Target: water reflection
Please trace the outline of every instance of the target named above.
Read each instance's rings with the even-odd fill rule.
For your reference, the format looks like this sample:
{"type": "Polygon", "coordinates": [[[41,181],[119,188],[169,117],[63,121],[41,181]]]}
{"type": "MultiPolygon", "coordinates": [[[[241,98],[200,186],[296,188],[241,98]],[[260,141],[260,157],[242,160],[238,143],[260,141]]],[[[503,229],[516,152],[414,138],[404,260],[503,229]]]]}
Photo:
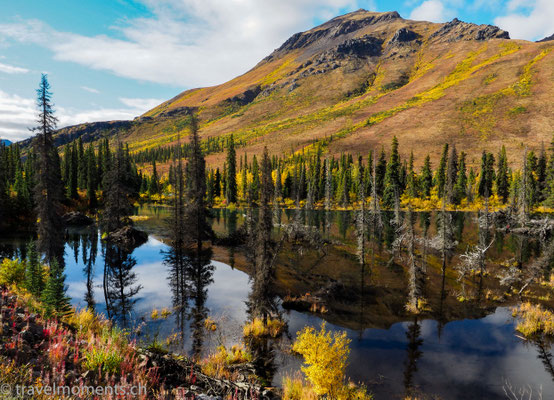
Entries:
{"type": "MultiPolygon", "coordinates": [[[[502,308],[487,299],[487,293],[501,294],[505,291],[487,274],[467,281],[469,292],[477,295],[481,284],[481,296],[463,303],[456,299],[461,289],[453,271],[460,254],[469,246],[480,243],[477,216],[451,214],[452,240],[460,243],[451,251],[442,248],[442,237],[448,237],[447,227],[433,213],[417,213],[414,223],[418,260],[427,271],[424,292],[430,311],[417,319],[406,312],[408,271],[405,245],[392,266],[388,264],[390,247],[399,236],[398,227],[391,223],[394,215],[383,214],[384,229],[367,232],[366,265],[360,265],[356,254],[356,232],[351,212],[330,212],[309,217],[311,212],[302,210],[306,222],[326,228],[325,217],[329,217],[330,223],[324,234],[333,242],[322,259],[315,251],[307,251],[300,258],[292,246],[285,248],[285,255],[278,259],[276,278],[269,288],[271,302],[261,307],[279,311],[288,325],[291,338],[305,325],[319,326],[323,318],[332,330],[346,330],[353,341],[348,374],[353,380],[365,382],[378,399],[391,399],[423,393],[445,399],[470,398],[501,399],[503,379],[508,379],[516,387],[543,387],[543,398],[554,397],[554,377],[552,344],[545,342],[524,342],[515,335],[509,304],[502,308]],[[335,295],[326,314],[281,310],[278,300],[288,294],[301,295],[323,287],[330,281],[341,284],[347,294],[335,295]]],[[[88,306],[107,314],[119,324],[131,327],[154,308],[167,307],[175,311],[162,330],[163,337],[177,331],[182,339],[178,349],[192,355],[205,354],[213,344],[207,340],[202,324],[206,316],[228,315],[229,330],[252,318],[250,304],[266,297],[253,295],[265,284],[263,280],[257,283],[242,271],[252,272],[241,253],[219,248],[197,255],[177,252],[153,237],[143,246],[130,253],[104,244],[94,229],[72,232],[66,244],[67,281],[73,304],[82,307],[88,306]],[[234,261],[235,270],[229,267],[227,256],[234,261]],[[216,256],[228,263],[211,261],[216,256]]],[[[495,240],[487,255],[488,273],[496,265],[511,258],[522,267],[542,252],[539,242],[520,236],[490,231],[489,241],[495,240]]],[[[275,384],[279,385],[282,375],[299,370],[299,359],[281,352],[279,343],[267,337],[248,344],[255,357],[256,369],[275,384]]],[[[245,220],[241,210],[221,210],[215,213],[214,227],[221,234],[238,230],[245,220]]],[[[14,238],[0,241],[0,255],[24,256],[27,238],[14,238]]],[[[164,212],[157,209],[148,224],[163,228],[164,212]]],[[[282,210],[282,223],[294,220],[295,210],[282,210]]]]}
{"type": "Polygon", "coordinates": [[[133,269],[137,263],[136,259],[132,256],[130,252],[108,242],[104,248],[104,267],[103,282],[104,296],[107,314],[109,318],[116,321],[126,328],[129,328],[129,322],[134,305],[138,300],[136,296],[142,290],[142,285],[138,284],[138,277],[133,269]]]}

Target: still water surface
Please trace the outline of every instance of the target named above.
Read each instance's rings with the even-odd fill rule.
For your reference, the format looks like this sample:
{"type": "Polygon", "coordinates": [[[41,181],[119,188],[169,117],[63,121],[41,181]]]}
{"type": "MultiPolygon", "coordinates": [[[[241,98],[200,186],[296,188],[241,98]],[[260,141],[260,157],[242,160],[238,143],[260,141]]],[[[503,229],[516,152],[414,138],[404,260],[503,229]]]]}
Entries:
{"type": "MultiPolygon", "coordinates": [[[[279,384],[283,375],[297,373],[301,364],[299,359],[282,350],[305,325],[319,326],[323,319],[328,320],[327,326],[334,330],[346,330],[351,341],[348,375],[353,381],[365,383],[378,399],[403,398],[406,394],[423,393],[432,398],[437,395],[442,399],[503,399],[506,381],[516,388],[527,386],[535,391],[542,390],[543,399],[554,398],[554,375],[551,345],[527,342],[516,336],[515,327],[509,306],[493,306],[489,304],[473,307],[444,302],[457,309],[447,311],[445,318],[436,317],[436,313],[419,317],[412,317],[396,304],[404,302],[405,283],[402,271],[387,276],[391,267],[382,267],[377,261],[371,277],[361,276],[362,283],[368,282],[360,301],[337,299],[338,306],[323,315],[284,309],[284,318],[288,324],[288,334],[275,348],[273,383],[279,384]]],[[[67,284],[72,303],[79,308],[91,305],[126,328],[141,330],[137,340],[149,341],[175,335],[181,339],[173,344],[173,350],[188,353],[200,351],[204,354],[213,349],[218,339],[200,330],[198,322],[209,315],[219,321],[227,344],[232,344],[240,339],[240,326],[247,318],[247,304],[251,283],[243,257],[227,249],[216,249],[213,257],[227,262],[212,261],[201,280],[189,283],[188,290],[196,294],[187,297],[181,313],[174,313],[166,320],[152,321],[149,316],[153,309],[173,308],[177,294],[170,267],[164,261],[169,249],[163,242],[165,210],[145,207],[138,212],[151,218],[140,225],[151,233],[147,243],[130,253],[114,251],[106,248],[95,229],[72,230],[66,245],[67,284]]],[[[354,257],[342,248],[355,242],[349,220],[339,215],[334,219],[331,235],[341,243],[334,243],[334,249],[320,259],[332,272],[321,266],[318,277],[340,273],[345,282],[355,280],[357,264],[354,257]]],[[[490,257],[494,259],[509,256],[531,258],[534,251],[532,243],[520,244],[516,239],[504,237],[501,249],[497,246],[490,257]]],[[[220,233],[234,229],[241,223],[242,213],[231,217],[227,211],[217,211],[214,227],[220,233]]],[[[0,252],[10,255],[21,251],[26,239],[13,237],[1,239],[0,252]]],[[[472,218],[466,216],[463,222],[460,249],[466,240],[473,240],[475,227],[472,218]]],[[[306,288],[287,281],[293,274],[278,273],[283,293],[298,290],[302,293],[306,288]]],[[[279,259],[283,270],[301,260],[292,251],[279,259]]],[[[437,286],[431,265],[427,297],[442,297],[433,291],[437,286]]],[[[443,297],[455,297],[455,278],[447,274],[446,282],[452,286],[443,297]]],[[[498,289],[491,284],[491,291],[498,289]]]]}

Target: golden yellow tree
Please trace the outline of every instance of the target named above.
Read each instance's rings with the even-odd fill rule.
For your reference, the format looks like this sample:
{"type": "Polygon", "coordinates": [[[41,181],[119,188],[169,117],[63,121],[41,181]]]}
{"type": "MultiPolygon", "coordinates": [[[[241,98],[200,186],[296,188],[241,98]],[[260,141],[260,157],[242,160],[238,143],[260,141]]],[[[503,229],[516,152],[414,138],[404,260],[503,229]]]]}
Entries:
{"type": "Polygon", "coordinates": [[[312,385],[315,392],[319,395],[326,395],[330,398],[336,398],[343,387],[343,383],[348,356],[350,351],[349,347],[350,339],[348,339],[345,332],[335,332],[327,331],[325,327],[325,323],[322,323],[321,328],[318,332],[312,327],[305,327],[298,335],[292,349],[304,357],[304,366],[302,366],[302,370],[312,385]]]}

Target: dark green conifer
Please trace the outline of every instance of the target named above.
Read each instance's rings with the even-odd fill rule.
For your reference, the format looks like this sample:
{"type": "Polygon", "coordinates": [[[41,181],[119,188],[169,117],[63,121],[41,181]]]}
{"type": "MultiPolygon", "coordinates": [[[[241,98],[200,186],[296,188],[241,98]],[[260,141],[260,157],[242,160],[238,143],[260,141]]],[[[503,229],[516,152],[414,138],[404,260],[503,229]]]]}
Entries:
{"type": "Polygon", "coordinates": [[[43,291],[42,292],[42,300],[47,309],[47,314],[54,316],[61,317],[67,315],[71,311],[70,300],[66,293],[67,288],[65,284],[66,276],[63,269],[55,259],[51,263],[48,273],[48,277],[43,291]]]}
{"type": "Polygon", "coordinates": [[[227,167],[226,176],[226,188],[225,195],[227,204],[236,203],[237,199],[236,164],[236,155],[234,139],[233,135],[231,135],[228,141],[227,148],[227,152],[226,163],[227,167]]]}
{"type": "Polygon", "coordinates": [[[398,141],[395,135],[392,141],[390,158],[386,168],[383,199],[382,199],[384,207],[391,209],[393,208],[397,200],[401,194],[400,173],[401,164],[400,163],[400,159],[398,151],[398,141]]]}

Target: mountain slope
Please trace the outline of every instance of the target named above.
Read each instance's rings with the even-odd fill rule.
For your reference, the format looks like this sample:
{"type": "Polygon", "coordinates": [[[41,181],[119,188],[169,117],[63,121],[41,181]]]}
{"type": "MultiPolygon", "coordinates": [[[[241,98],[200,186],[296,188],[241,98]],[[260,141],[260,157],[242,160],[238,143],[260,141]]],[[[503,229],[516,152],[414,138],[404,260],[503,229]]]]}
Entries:
{"type": "MultiPolygon", "coordinates": [[[[308,150],[318,140],[331,155],[346,151],[365,155],[370,149],[388,145],[394,135],[398,136],[403,154],[413,150],[419,163],[428,152],[436,157],[445,140],[469,152],[469,163],[477,163],[483,148],[496,152],[504,143],[511,158],[520,157],[522,147],[550,141],[554,129],[553,88],[554,61],[553,42],[535,43],[509,39],[508,33],[494,26],[469,24],[456,19],[445,24],[406,20],[395,12],[377,13],[360,10],[331,20],[308,31],[296,34],[248,72],[221,85],[185,91],[132,121],[90,124],[60,130],[58,144],[83,134],[85,141],[94,140],[103,135],[119,135],[134,151],[174,143],[179,135],[186,135],[188,117],[193,110],[199,110],[201,139],[234,136],[246,147],[242,151],[260,153],[266,144],[272,153],[308,150]]],[[[223,153],[208,154],[208,163],[223,164],[223,153]]]]}

